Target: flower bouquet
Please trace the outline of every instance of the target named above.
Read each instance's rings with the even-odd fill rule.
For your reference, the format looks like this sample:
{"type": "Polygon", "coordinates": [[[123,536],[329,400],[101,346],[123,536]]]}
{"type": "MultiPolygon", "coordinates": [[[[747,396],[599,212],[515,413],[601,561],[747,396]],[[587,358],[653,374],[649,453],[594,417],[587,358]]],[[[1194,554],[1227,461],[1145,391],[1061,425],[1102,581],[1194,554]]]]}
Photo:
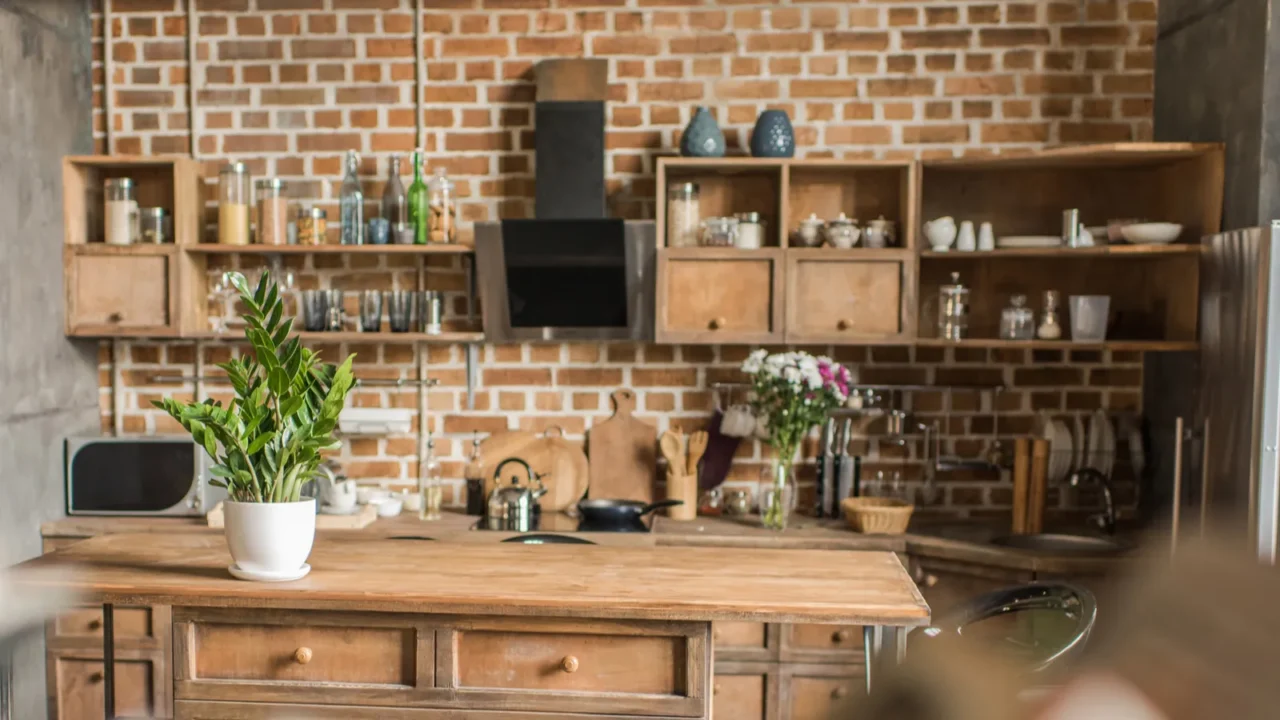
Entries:
{"type": "Polygon", "coordinates": [[[752,388],[751,406],[757,417],[764,419],[768,432],[768,441],[776,456],[770,475],[770,485],[761,500],[761,515],[765,527],[780,530],[785,528],[791,502],[789,494],[794,493],[793,464],[800,443],[813,427],[823,422],[830,411],[844,405],[850,390],[850,375],[847,369],[827,357],[815,357],[803,352],[780,353],[771,355],[762,349],[752,352],[741,367],[749,375],[752,388]]]}

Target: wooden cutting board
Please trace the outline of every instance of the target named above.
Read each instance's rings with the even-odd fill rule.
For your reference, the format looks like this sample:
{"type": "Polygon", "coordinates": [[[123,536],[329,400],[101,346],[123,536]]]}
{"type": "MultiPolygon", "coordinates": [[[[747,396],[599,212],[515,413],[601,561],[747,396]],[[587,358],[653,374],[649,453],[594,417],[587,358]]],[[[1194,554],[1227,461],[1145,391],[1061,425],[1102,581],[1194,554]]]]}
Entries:
{"type": "Polygon", "coordinates": [[[650,503],[654,498],[653,488],[656,463],[656,429],[632,416],[637,401],[634,391],[625,388],[614,391],[611,396],[615,406],[615,414],[609,419],[591,428],[588,434],[588,446],[590,469],[589,495],[594,498],[635,500],[650,503]]]}
{"type": "MultiPolygon", "coordinates": [[[[483,441],[480,448],[486,498],[494,487],[493,474],[500,463],[509,457],[518,457],[528,463],[533,471],[544,476],[542,480],[548,491],[539,501],[545,511],[562,511],[575,504],[586,494],[588,479],[588,461],[580,444],[565,438],[560,428],[552,427],[542,435],[524,431],[495,433],[483,441]]],[[[503,469],[503,484],[509,483],[512,476],[519,477],[521,486],[527,485],[523,468],[513,462],[503,469]]]]}

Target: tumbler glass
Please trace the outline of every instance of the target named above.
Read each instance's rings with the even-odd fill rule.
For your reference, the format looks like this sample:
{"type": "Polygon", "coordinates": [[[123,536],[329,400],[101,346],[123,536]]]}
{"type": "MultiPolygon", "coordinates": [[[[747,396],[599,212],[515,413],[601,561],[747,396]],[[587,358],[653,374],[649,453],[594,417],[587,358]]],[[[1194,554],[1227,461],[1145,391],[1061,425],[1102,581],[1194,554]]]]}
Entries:
{"type": "Polygon", "coordinates": [[[325,329],[334,332],[342,331],[344,319],[344,291],[335,289],[325,290],[325,329]]]}
{"type": "Polygon", "coordinates": [[[379,332],[381,328],[382,308],[382,293],[375,290],[366,290],[361,293],[360,306],[360,329],[364,332],[379,332]]]}
{"type": "Polygon", "coordinates": [[[384,302],[387,312],[391,332],[411,332],[415,317],[414,309],[415,301],[415,293],[411,291],[389,291],[385,293],[384,302]]]}
{"type": "Polygon", "coordinates": [[[326,303],[327,299],[324,290],[303,290],[302,295],[303,324],[306,331],[317,332],[326,330],[326,303]]]}

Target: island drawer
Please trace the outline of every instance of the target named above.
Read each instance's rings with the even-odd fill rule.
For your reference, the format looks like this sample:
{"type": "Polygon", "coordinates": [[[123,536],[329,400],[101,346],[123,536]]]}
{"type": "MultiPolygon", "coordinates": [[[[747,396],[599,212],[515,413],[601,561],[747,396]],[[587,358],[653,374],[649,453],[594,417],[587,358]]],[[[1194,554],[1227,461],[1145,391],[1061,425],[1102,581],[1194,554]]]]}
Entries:
{"type": "MultiPolygon", "coordinates": [[[[113,608],[113,634],[118,644],[127,646],[160,648],[162,635],[167,628],[167,608],[153,608],[149,606],[128,606],[118,605],[113,608]]],[[[59,640],[66,640],[100,649],[103,630],[103,610],[101,605],[74,608],[54,619],[52,636],[59,640]]]]}
{"type": "Polygon", "coordinates": [[[705,623],[639,622],[493,618],[459,623],[438,639],[441,683],[473,701],[467,707],[483,707],[489,699],[504,706],[551,712],[603,712],[700,717],[706,710],[709,673],[709,626],[705,623]]]}
{"type": "Polygon", "coordinates": [[[190,699],[284,701],[303,693],[315,703],[394,704],[413,701],[434,686],[434,631],[416,616],[376,613],[343,613],[256,611],[250,614],[222,609],[174,609],[174,640],[176,697],[190,699]]]}
{"type": "Polygon", "coordinates": [[[864,635],[862,626],[843,625],[801,624],[783,625],[781,635],[781,657],[783,661],[794,662],[831,663],[861,663],[864,655],[864,635]]]}
{"type": "Polygon", "coordinates": [[[755,660],[762,661],[776,658],[778,642],[777,625],[771,626],[760,622],[717,621],[712,623],[712,639],[716,658],[726,660],[755,660]]]}

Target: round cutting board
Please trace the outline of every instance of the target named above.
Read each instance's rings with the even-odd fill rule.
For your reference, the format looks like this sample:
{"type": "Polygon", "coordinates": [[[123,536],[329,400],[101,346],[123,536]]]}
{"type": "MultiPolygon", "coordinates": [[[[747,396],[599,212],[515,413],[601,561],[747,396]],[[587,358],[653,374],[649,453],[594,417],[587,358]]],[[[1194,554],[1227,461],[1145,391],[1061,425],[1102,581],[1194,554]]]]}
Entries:
{"type": "MultiPolygon", "coordinates": [[[[580,444],[566,438],[560,427],[550,427],[542,436],[528,431],[497,432],[483,441],[480,448],[486,497],[494,488],[493,474],[500,463],[507,458],[518,457],[528,463],[534,472],[543,475],[542,480],[548,491],[539,501],[544,511],[558,512],[573,506],[586,492],[589,473],[588,462],[580,444]]],[[[509,483],[513,476],[518,478],[521,486],[528,485],[523,469],[513,462],[503,469],[503,484],[509,483]]]]}

